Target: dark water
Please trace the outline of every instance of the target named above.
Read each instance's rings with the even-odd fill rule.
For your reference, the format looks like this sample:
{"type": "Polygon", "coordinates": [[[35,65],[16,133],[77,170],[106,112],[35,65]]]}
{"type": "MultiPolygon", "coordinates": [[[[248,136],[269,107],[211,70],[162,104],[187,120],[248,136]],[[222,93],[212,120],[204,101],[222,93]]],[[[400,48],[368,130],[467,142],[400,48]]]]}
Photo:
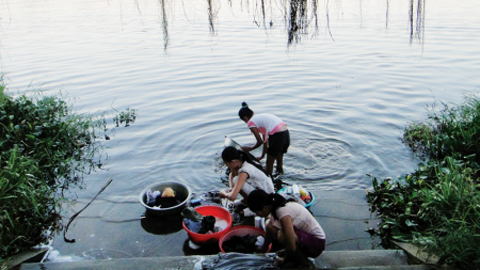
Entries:
{"type": "Polygon", "coordinates": [[[285,181],[297,182],[313,190],[348,189],[366,189],[372,185],[367,173],[382,177],[393,177],[413,171],[417,162],[401,140],[402,130],[409,122],[426,119],[426,108],[435,104],[461,102],[464,94],[478,91],[480,86],[480,20],[478,16],[480,2],[472,0],[410,1],[375,0],[347,1],[243,1],[113,0],[61,1],[0,0],[0,59],[4,78],[11,94],[42,91],[48,94],[61,93],[72,101],[78,112],[113,115],[115,111],[134,107],[138,112],[137,121],[129,127],[116,129],[104,144],[108,158],[100,171],[86,177],[83,189],[73,191],[71,197],[87,201],[112,177],[114,181],[102,195],[102,200],[117,203],[120,207],[98,210],[94,218],[119,221],[128,229],[128,206],[137,203],[139,192],[148,185],[162,180],[176,180],[189,184],[195,192],[222,187],[223,168],[219,157],[225,133],[241,143],[252,143],[254,138],[236,115],[242,101],[247,101],[256,113],[268,112],[276,114],[285,120],[291,131],[292,143],[285,160],[285,181]]]}

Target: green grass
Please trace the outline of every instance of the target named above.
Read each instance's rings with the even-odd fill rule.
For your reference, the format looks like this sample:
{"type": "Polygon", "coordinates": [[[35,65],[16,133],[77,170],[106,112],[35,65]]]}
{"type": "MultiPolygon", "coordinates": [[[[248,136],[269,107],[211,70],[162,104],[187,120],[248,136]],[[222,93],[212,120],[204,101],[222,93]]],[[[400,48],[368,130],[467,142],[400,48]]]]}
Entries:
{"type": "Polygon", "coordinates": [[[389,247],[390,240],[409,242],[422,246],[428,251],[439,256],[442,262],[463,269],[480,269],[480,205],[479,158],[478,154],[480,146],[480,100],[473,96],[468,96],[463,104],[451,108],[444,104],[444,108],[439,112],[431,111],[425,123],[412,123],[405,128],[404,141],[417,153],[424,158],[424,162],[420,163],[416,171],[396,180],[388,179],[381,180],[373,177],[373,191],[368,193],[367,198],[372,212],[379,214],[382,220],[378,230],[385,246],[389,247]]]}

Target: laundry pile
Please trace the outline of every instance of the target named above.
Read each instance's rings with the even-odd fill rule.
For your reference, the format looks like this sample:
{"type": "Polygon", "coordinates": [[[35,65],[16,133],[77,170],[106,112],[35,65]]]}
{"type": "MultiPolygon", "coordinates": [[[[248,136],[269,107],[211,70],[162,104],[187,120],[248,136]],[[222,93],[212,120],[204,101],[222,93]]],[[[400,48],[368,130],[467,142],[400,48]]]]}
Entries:
{"type": "Polygon", "coordinates": [[[214,233],[222,231],[227,228],[228,224],[225,220],[218,218],[214,218],[216,217],[210,215],[204,216],[196,211],[193,207],[188,207],[183,209],[181,214],[184,218],[183,221],[185,225],[190,231],[201,234],[205,234],[214,233]]]}
{"type": "Polygon", "coordinates": [[[151,207],[166,208],[174,207],[182,202],[183,201],[177,198],[176,199],[176,194],[172,188],[168,187],[167,187],[162,192],[158,190],[153,191],[151,190],[147,190],[146,195],[146,204],[151,207]]]}
{"type": "Polygon", "coordinates": [[[248,234],[243,236],[233,236],[227,240],[222,243],[222,249],[226,252],[235,252],[251,254],[263,246],[264,241],[265,241],[263,236],[256,236],[248,234]]]}

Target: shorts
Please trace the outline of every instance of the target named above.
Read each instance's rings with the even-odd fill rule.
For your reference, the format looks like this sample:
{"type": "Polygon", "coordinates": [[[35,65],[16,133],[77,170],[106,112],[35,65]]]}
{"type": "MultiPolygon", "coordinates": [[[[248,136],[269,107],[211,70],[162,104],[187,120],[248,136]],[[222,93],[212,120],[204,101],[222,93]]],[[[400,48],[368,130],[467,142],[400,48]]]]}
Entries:
{"type": "Polygon", "coordinates": [[[316,237],[313,235],[300,230],[295,229],[295,234],[297,235],[298,241],[298,245],[303,254],[305,254],[307,257],[314,258],[318,257],[324,250],[325,248],[325,239],[321,239],[316,237]]]}
{"type": "Polygon", "coordinates": [[[276,157],[280,154],[284,154],[287,153],[288,148],[290,144],[290,139],[289,130],[285,130],[285,131],[274,133],[275,134],[269,136],[267,154],[276,157]]]}

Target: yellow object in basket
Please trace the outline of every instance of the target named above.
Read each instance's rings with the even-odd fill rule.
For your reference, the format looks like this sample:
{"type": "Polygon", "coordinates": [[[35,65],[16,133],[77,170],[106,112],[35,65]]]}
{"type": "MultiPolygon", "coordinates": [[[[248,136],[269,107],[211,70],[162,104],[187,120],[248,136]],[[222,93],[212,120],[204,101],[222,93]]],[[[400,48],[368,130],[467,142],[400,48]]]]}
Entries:
{"type": "Polygon", "coordinates": [[[172,188],[166,187],[168,188],[165,188],[161,195],[162,198],[175,197],[175,193],[172,188]]]}

